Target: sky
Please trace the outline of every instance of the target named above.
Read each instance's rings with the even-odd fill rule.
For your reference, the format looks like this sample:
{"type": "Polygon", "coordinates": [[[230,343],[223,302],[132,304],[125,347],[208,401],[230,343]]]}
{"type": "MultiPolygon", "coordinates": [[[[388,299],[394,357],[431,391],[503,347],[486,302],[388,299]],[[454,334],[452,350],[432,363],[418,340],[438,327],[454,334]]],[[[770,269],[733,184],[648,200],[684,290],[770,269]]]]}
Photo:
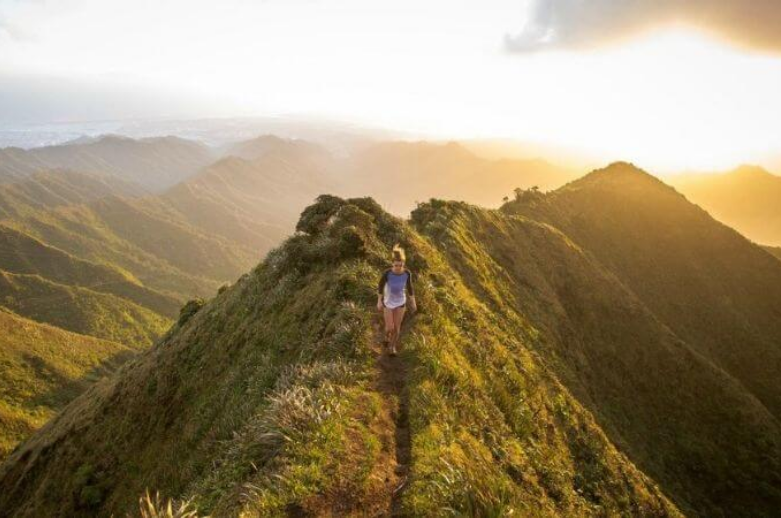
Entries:
{"type": "Polygon", "coordinates": [[[565,149],[601,160],[629,160],[656,171],[727,168],[744,162],[772,164],[781,156],[781,100],[781,2],[721,0],[497,0],[493,1],[437,0],[220,0],[0,0],[0,124],[119,118],[249,116],[302,113],[441,138],[505,138],[565,149]]]}

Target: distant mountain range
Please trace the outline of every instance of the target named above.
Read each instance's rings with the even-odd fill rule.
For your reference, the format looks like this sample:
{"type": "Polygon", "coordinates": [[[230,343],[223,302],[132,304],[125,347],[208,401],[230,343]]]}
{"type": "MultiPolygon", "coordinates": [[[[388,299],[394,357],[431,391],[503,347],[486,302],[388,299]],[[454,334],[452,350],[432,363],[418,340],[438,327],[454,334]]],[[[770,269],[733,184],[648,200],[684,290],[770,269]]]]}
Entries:
{"type": "Polygon", "coordinates": [[[192,175],[198,170],[213,161],[214,157],[210,149],[203,145],[175,137],[150,138],[138,140],[117,136],[106,136],[95,139],[78,140],[71,143],[30,149],[12,148],[0,149],[0,182],[25,179],[35,173],[51,169],[64,168],[90,173],[109,174],[123,181],[134,183],[152,191],[158,191],[171,186],[192,175]]]}
{"type": "Polygon", "coordinates": [[[343,167],[347,180],[345,192],[349,195],[358,196],[368,195],[373,197],[388,210],[397,214],[404,214],[415,208],[417,202],[423,202],[433,198],[464,200],[488,207],[499,207],[504,197],[512,197],[515,188],[529,188],[535,185],[544,190],[557,187],[576,177],[574,173],[541,160],[487,159],[477,156],[458,143],[434,144],[423,142],[388,142],[365,147],[354,155],[343,167]]]}
{"type": "Polygon", "coordinates": [[[300,147],[278,139],[279,147],[272,148],[266,144],[263,150],[256,147],[257,141],[244,145],[242,151],[243,158],[228,156],[203,169],[196,175],[168,190],[160,196],[160,201],[180,213],[189,224],[226,239],[249,246],[258,251],[257,258],[278,244],[291,232],[300,213],[319,193],[339,190],[339,182],[334,173],[334,162],[330,155],[323,151],[313,152],[307,145],[300,147]]]}

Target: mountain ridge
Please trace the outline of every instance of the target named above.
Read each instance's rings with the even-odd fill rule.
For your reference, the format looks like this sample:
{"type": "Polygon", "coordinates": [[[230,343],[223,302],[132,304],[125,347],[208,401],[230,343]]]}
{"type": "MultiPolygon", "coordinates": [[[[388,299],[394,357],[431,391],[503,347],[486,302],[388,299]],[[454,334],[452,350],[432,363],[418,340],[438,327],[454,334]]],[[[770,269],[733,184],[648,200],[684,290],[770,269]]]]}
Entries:
{"type": "MultiPolygon", "coordinates": [[[[246,277],[196,313],[146,355],[121,369],[120,375],[80,396],[60,417],[21,448],[0,468],[0,484],[7,490],[2,504],[11,507],[29,490],[41,496],[27,502],[40,511],[59,500],[57,487],[41,492],[24,483],[8,485],[23,470],[58,472],[71,462],[89,463],[92,476],[63,490],[83,496],[59,501],[74,512],[105,504],[118,510],[134,501],[141,486],[127,479],[117,487],[117,467],[155,459],[167,489],[199,495],[199,504],[222,516],[242,509],[250,515],[334,509],[353,510],[385,490],[370,478],[382,458],[368,431],[375,427],[380,396],[360,383],[376,359],[371,352],[373,281],[367,274],[379,271],[387,246],[398,238],[411,252],[411,268],[422,273],[431,269],[434,280],[448,273],[436,252],[402,223],[386,214],[372,200],[323,197],[301,215],[298,233],[246,277]],[[206,385],[211,388],[196,408],[174,412],[163,422],[137,414],[149,398],[189,407],[196,399],[177,397],[206,385]],[[117,429],[113,440],[125,445],[120,451],[97,439],[114,414],[137,424],[130,430],[117,429]],[[199,475],[205,466],[198,458],[209,454],[208,437],[234,436],[220,451],[215,467],[199,475]],[[78,449],[90,445],[104,460],[60,456],[56,452],[66,443],[78,449]],[[243,480],[253,484],[249,497],[242,497],[233,488],[243,480]],[[278,454],[273,454],[279,432],[293,439],[278,454]],[[250,392],[234,393],[233,379],[250,382],[250,392]],[[139,405],[121,410],[108,402],[139,399],[139,405]],[[224,375],[227,358],[239,354],[244,360],[224,375]],[[144,443],[152,448],[133,460],[126,455],[144,443]],[[300,394],[304,420],[289,413],[300,394]],[[103,414],[76,436],[67,430],[103,414]],[[156,431],[170,430],[155,445],[147,439],[156,431]],[[197,380],[183,372],[169,377],[186,365],[198,372],[197,380]],[[189,417],[204,411],[207,421],[188,424],[189,417]],[[160,465],[161,458],[179,458],[175,466],[160,465]],[[260,471],[255,474],[245,463],[254,457],[260,471]],[[151,392],[146,388],[148,375],[157,380],[151,392]],[[85,496],[98,494],[93,502],[85,496]]],[[[450,288],[437,279],[435,288],[419,281],[421,303],[430,312],[419,334],[410,335],[410,382],[417,388],[409,393],[410,430],[421,442],[412,441],[413,477],[400,503],[407,513],[426,515],[448,505],[465,510],[512,509],[524,499],[543,514],[595,512],[595,500],[614,509],[633,509],[674,516],[678,514],[655,486],[609,445],[590,420],[560,386],[543,375],[527,388],[531,397],[537,385],[559,394],[561,411],[542,407],[533,420],[501,395],[514,386],[524,387],[524,371],[536,363],[528,353],[516,361],[502,343],[509,333],[489,339],[498,356],[495,366],[470,365],[478,351],[465,349],[471,359],[455,359],[480,379],[474,402],[446,419],[460,430],[452,439],[441,436],[442,417],[424,394],[445,398],[449,407],[462,397],[434,379],[470,384],[469,379],[446,367],[432,379],[433,359],[448,362],[439,326],[452,327],[445,295],[435,290],[462,292],[472,324],[489,332],[489,322],[479,315],[479,303],[459,287],[450,288]],[[574,462],[601,467],[580,480],[558,471],[574,462]],[[512,368],[514,380],[489,389],[490,371],[512,368]],[[532,432],[543,451],[524,453],[520,441],[530,441],[532,432]],[[493,438],[489,428],[471,426],[486,418],[501,436],[493,438]],[[461,494],[462,488],[475,486],[471,496],[461,494]],[[576,451],[593,452],[584,457],[571,457],[576,451]],[[576,441],[570,446],[559,446],[557,441],[576,441]],[[459,413],[468,425],[456,425],[459,413]],[[438,449],[452,440],[450,451],[438,449]],[[546,431],[557,421],[557,431],[546,431]]]]}
{"type": "MultiPolygon", "coordinates": [[[[703,515],[770,516],[781,501],[781,425],[745,382],[718,365],[725,359],[676,333],[676,322],[626,275],[621,262],[607,262],[567,216],[571,207],[555,203],[557,198],[615,192],[604,172],[546,195],[535,190],[517,192],[517,199],[496,211],[438,199],[419,205],[408,223],[390,215],[371,199],[322,196],[302,213],[293,235],[247,275],[200,308],[195,306],[149,351],[121,368],[117,375],[78,397],[60,416],[18,448],[0,468],[0,505],[19,515],[45,513],[56,505],[72,514],[127,513],[147,486],[216,515],[262,516],[289,513],[348,513],[367,505],[428,516],[446,507],[467,514],[522,512],[543,515],[703,515]],[[406,373],[392,397],[386,400],[373,383],[383,356],[376,345],[375,281],[394,242],[406,247],[422,312],[408,319],[400,362],[406,373]],[[398,455],[394,463],[410,473],[400,495],[390,499],[383,477],[394,456],[393,430],[406,425],[411,438],[408,467],[398,455]],[[402,403],[409,423],[387,420],[402,403]]],[[[631,189],[649,205],[665,203],[696,216],[717,238],[731,232],[651,177],[620,163],[609,181],[631,189]]],[[[623,220],[611,219],[615,211],[638,207],[636,198],[621,199],[608,206],[597,196],[594,204],[612,224],[599,229],[610,239],[622,237],[623,220]]],[[[750,242],[729,237],[742,254],[735,267],[742,276],[758,258],[750,242]]],[[[640,235],[669,232],[664,219],[650,224],[641,211],[634,224],[640,235]]],[[[781,264],[759,249],[770,269],[781,273],[781,264]]],[[[759,313],[772,317],[773,306],[756,306],[759,313]]],[[[710,295],[698,297],[701,305],[719,300],[710,295]]],[[[747,341],[746,346],[762,352],[763,343],[747,341]]],[[[749,300],[763,300],[749,290],[749,300]]]]}
{"type": "Polygon", "coordinates": [[[781,337],[781,327],[776,319],[781,313],[781,274],[768,254],[732,229],[718,222],[671,187],[628,164],[617,164],[597,171],[548,195],[530,196],[507,204],[505,210],[548,222],[561,229],[577,243],[590,251],[625,283],[680,336],[737,378],[758,396],[777,418],[781,413],[781,400],[774,383],[781,363],[781,352],[774,344],[774,337],[781,337]],[[733,343],[752,344],[745,353],[733,343]],[[714,300],[713,304],[703,306],[698,304],[699,299],[714,300]],[[739,280],[730,274],[732,270],[744,272],[739,280]],[[641,189],[642,184],[653,188],[641,189]]]}

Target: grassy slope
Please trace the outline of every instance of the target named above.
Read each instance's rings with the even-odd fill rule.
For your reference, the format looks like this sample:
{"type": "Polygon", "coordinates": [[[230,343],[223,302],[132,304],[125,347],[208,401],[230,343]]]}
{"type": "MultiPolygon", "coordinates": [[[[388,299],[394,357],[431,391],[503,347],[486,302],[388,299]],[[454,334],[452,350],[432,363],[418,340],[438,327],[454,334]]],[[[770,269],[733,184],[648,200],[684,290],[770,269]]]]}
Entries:
{"type": "Polygon", "coordinates": [[[433,209],[425,205],[413,213],[413,221],[445,251],[451,263],[487,307],[490,314],[531,321],[540,334],[535,347],[580,402],[590,410],[612,441],[689,514],[759,516],[781,502],[781,492],[772,487],[781,475],[781,429],[777,419],[741,385],[668,330],[645,305],[593,257],[555,229],[527,219],[490,212],[452,202],[433,209]]]}
{"type": "Polygon", "coordinates": [[[10,273],[38,275],[55,283],[88,288],[100,292],[108,293],[127,299],[162,315],[172,317],[176,315],[181,304],[178,300],[146,288],[130,276],[114,268],[78,259],[62,251],[44,244],[29,236],[0,224],[0,269],[10,273]]]}
{"type": "Polygon", "coordinates": [[[508,205],[507,209],[550,223],[559,228],[619,277],[661,320],[698,351],[736,378],[779,419],[781,415],[781,391],[778,384],[781,372],[781,268],[769,255],[734,231],[715,221],[704,211],[686,201],[682,196],[653,177],[627,164],[615,164],[609,168],[595,172],[549,195],[508,205]]]}
{"type": "Polygon", "coordinates": [[[121,344],[67,332],[53,327],[28,320],[0,309],[0,458],[4,458],[16,444],[40,427],[58,411],[100,377],[112,372],[119,364],[133,354],[134,350],[121,344]]]}
{"type": "Polygon", "coordinates": [[[651,482],[611,445],[588,412],[576,402],[531,349],[536,331],[518,319],[493,315],[453,272],[444,257],[405,224],[387,215],[369,200],[340,201],[326,198],[306,212],[299,227],[305,232],[293,238],[235,286],[218,296],[141,358],[125,365],[118,376],[94,387],[0,467],[1,506],[34,514],[56,509],[69,513],[129,509],[146,486],[157,487],[167,496],[193,496],[200,508],[223,516],[243,509],[248,516],[303,512],[347,514],[377,506],[378,495],[389,496],[384,478],[389,445],[378,439],[377,428],[383,400],[371,381],[374,283],[390,244],[400,240],[412,253],[421,304],[427,310],[410,327],[403,361],[411,367],[408,392],[412,451],[411,478],[400,504],[409,515],[434,515],[448,507],[463,513],[518,512],[577,516],[608,513],[674,515],[676,510],[651,482]],[[331,220],[331,225],[323,231],[318,223],[331,220]]]}
{"type": "Polygon", "coordinates": [[[67,170],[38,171],[22,181],[0,185],[0,218],[19,217],[41,209],[67,205],[88,203],[109,195],[138,197],[144,194],[144,190],[138,186],[107,175],[92,174],[67,170]]]}
{"type": "Polygon", "coordinates": [[[28,151],[16,147],[0,148],[0,182],[11,182],[20,181],[39,170],[46,168],[46,165],[36,158],[29,155],[28,151]]]}
{"type": "Polygon", "coordinates": [[[13,274],[0,270],[0,304],[16,313],[39,322],[46,323],[74,332],[127,344],[148,345],[162,335],[170,325],[170,320],[132,302],[107,293],[102,293],[85,288],[54,283],[37,275],[13,274]]]}
{"type": "Polygon", "coordinates": [[[172,209],[169,202],[151,197],[138,197],[144,193],[140,188],[109,176],[67,171],[47,171],[35,174],[23,181],[0,186],[0,220],[5,227],[9,227],[80,259],[119,270],[141,282],[150,289],[165,293],[179,300],[212,294],[222,282],[236,278],[256,261],[259,253],[240,243],[230,242],[220,236],[211,235],[186,223],[183,215],[172,209]]]}
{"type": "MultiPolygon", "coordinates": [[[[35,174],[23,181],[0,186],[0,304],[26,317],[73,331],[133,345],[149,345],[167,329],[185,298],[214,293],[223,280],[237,277],[252,261],[249,251],[238,252],[219,238],[209,237],[185,224],[180,216],[158,202],[117,197],[144,195],[143,190],[112,177],[66,171],[49,171],[35,174]],[[196,269],[204,263],[204,273],[220,275],[217,279],[186,272],[179,268],[196,269]]],[[[70,392],[84,388],[85,383],[74,384],[65,377],[47,379],[47,371],[40,371],[41,381],[70,392]]],[[[20,430],[15,423],[6,423],[18,440],[20,430]]]]}
{"type": "Polygon", "coordinates": [[[147,487],[158,489],[167,497],[192,498],[200,510],[218,515],[353,514],[382,511],[397,505],[408,515],[437,516],[446,508],[460,515],[678,515],[676,504],[692,515],[769,516],[781,503],[777,484],[781,471],[781,434],[777,420],[736,381],[666,327],[633,292],[595,258],[555,228],[516,216],[455,203],[432,202],[415,211],[412,227],[388,215],[369,199],[343,201],[325,196],[303,214],[297,233],[248,275],[186,318],[146,354],[123,366],[117,376],[93,387],[0,466],[0,506],[22,515],[120,513],[128,511],[147,487]],[[408,248],[422,313],[409,320],[402,359],[408,373],[400,394],[408,414],[411,451],[410,479],[399,496],[391,496],[394,441],[388,430],[387,412],[397,404],[378,388],[372,346],[377,319],[373,311],[375,278],[386,264],[387,249],[396,241],[408,248]]]}
{"type": "Polygon", "coordinates": [[[155,214],[154,210],[145,207],[143,201],[111,198],[118,203],[113,207],[111,201],[103,200],[93,205],[78,205],[37,212],[22,219],[6,221],[5,224],[76,257],[95,263],[104,264],[126,271],[150,288],[183,299],[198,295],[204,296],[214,292],[220,284],[238,276],[257,254],[240,246],[233,246],[217,237],[206,235],[165,214],[166,208],[150,201],[161,213],[155,214]]]}
{"type": "Polygon", "coordinates": [[[276,246],[291,232],[300,213],[319,193],[332,187],[327,170],[330,160],[324,155],[318,160],[311,159],[307,153],[297,154],[297,149],[269,151],[269,155],[253,160],[248,160],[232,157],[221,160],[204,169],[197,175],[167,191],[160,197],[165,203],[178,210],[189,223],[196,227],[238,243],[245,243],[264,253],[276,246]]]}
{"type": "Polygon", "coordinates": [[[223,280],[234,280],[243,270],[248,263],[256,261],[260,254],[250,247],[228,240],[217,234],[210,234],[188,224],[163,200],[155,198],[128,199],[105,198],[90,205],[90,209],[100,220],[102,226],[109,229],[118,238],[132,243],[146,252],[162,258],[179,269],[191,275],[223,280]]]}

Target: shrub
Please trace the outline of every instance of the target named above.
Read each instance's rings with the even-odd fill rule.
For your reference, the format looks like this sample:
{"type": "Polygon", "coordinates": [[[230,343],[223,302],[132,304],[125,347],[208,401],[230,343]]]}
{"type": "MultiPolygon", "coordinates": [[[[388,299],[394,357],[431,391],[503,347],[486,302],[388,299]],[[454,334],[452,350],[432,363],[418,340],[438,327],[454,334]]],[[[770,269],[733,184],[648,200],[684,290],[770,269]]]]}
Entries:
{"type": "Polygon", "coordinates": [[[197,298],[189,301],[182,307],[180,311],[180,315],[178,321],[179,326],[183,325],[193,316],[205,305],[205,301],[201,298],[197,298]]]}
{"type": "Polygon", "coordinates": [[[296,230],[313,236],[318,234],[327,227],[332,217],[345,203],[341,198],[330,195],[321,195],[316,199],[316,203],[309,206],[303,211],[299,220],[296,226],[296,230]]]}

